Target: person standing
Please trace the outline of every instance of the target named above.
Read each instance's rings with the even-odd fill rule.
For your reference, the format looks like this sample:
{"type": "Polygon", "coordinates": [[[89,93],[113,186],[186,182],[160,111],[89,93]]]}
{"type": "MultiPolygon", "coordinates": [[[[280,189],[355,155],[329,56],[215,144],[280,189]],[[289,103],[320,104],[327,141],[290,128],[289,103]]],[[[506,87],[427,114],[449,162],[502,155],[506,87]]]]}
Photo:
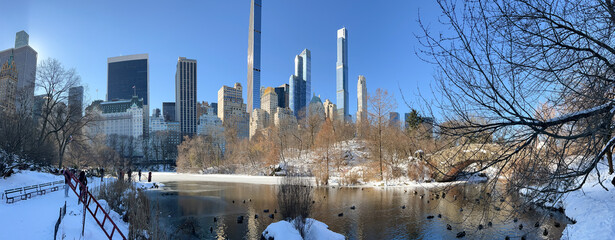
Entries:
{"type": "Polygon", "coordinates": [[[148,182],[151,182],[152,174],[151,170],[148,174],[148,182]]]}
{"type": "Polygon", "coordinates": [[[132,170],[130,167],[127,173],[128,181],[131,182],[132,180],[132,170]]]}
{"type": "Polygon", "coordinates": [[[101,183],[102,183],[104,179],[104,168],[102,168],[100,169],[101,183]]]}
{"type": "Polygon", "coordinates": [[[63,173],[65,180],[64,191],[65,189],[65,198],[68,197],[69,184],[70,180],[70,173],[66,167],[65,167],[63,171],[63,173]]]}
{"type": "Polygon", "coordinates": [[[139,183],[141,181],[141,177],[142,173],[141,169],[139,169],[138,174],[139,183]]]}
{"type": "Polygon", "coordinates": [[[85,200],[87,189],[87,180],[86,176],[85,171],[82,170],[79,174],[79,175],[78,179],[80,184],[79,187],[80,191],[78,203],[82,201],[85,202],[85,200]]]}

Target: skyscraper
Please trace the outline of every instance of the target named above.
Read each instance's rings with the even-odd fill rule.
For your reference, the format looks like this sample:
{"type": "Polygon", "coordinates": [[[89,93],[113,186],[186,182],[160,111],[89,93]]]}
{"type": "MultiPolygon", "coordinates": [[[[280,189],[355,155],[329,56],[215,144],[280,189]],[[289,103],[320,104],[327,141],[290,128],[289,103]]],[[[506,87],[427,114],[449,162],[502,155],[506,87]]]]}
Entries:
{"type": "Polygon", "coordinates": [[[292,111],[293,109],[294,115],[298,117],[305,113],[300,113],[306,110],[309,103],[311,99],[310,98],[311,96],[309,87],[311,84],[311,54],[308,49],[304,49],[300,54],[295,56],[295,74],[291,75],[289,79],[289,106],[292,111]]]}
{"type": "Polygon", "coordinates": [[[289,84],[283,84],[278,87],[275,88],[275,93],[277,94],[278,98],[278,107],[284,108],[288,108],[289,106],[289,84]]]}
{"type": "Polygon", "coordinates": [[[184,135],[193,136],[197,130],[197,86],[197,61],[192,59],[187,59],[184,57],[179,57],[176,68],[176,76],[175,80],[176,94],[176,106],[175,110],[177,119],[180,123],[181,134],[184,135]]]}
{"type": "Polygon", "coordinates": [[[165,122],[174,122],[176,121],[175,112],[176,114],[175,106],[175,102],[163,102],[163,107],[162,112],[164,119],[165,122]]]}
{"type": "MultiPolygon", "coordinates": [[[[25,93],[29,103],[33,103],[34,101],[35,80],[36,76],[37,60],[37,52],[29,45],[29,36],[25,31],[16,32],[15,47],[0,51],[0,63],[5,63],[11,58],[15,61],[16,69],[18,73],[17,78],[17,91],[25,93]]],[[[20,104],[16,100],[15,104],[17,109],[20,109],[20,104]]]]}
{"type": "Polygon", "coordinates": [[[337,111],[340,120],[347,120],[349,104],[348,99],[348,63],[347,40],[347,32],[346,28],[342,28],[337,31],[337,51],[336,74],[336,87],[337,107],[338,107],[337,111]]]}
{"type": "Polygon", "coordinates": [[[29,36],[26,32],[22,30],[22,31],[16,33],[15,46],[15,48],[18,48],[29,45],[29,36]]]}
{"type": "Polygon", "coordinates": [[[149,128],[149,58],[148,54],[138,54],[134,55],[131,55],[108,58],[108,68],[107,97],[107,101],[122,100],[129,100],[136,96],[143,99],[143,134],[144,138],[148,138],[149,128]]]}
{"type": "Polygon", "coordinates": [[[359,75],[358,79],[357,88],[357,111],[356,116],[357,120],[357,124],[364,123],[366,122],[367,118],[367,97],[366,80],[364,76],[360,75],[359,75]]]}
{"type": "Polygon", "coordinates": [[[83,114],[83,98],[84,90],[83,86],[79,86],[75,87],[71,87],[69,90],[68,104],[69,112],[71,119],[77,120],[81,118],[83,114]]]}
{"type": "Polygon", "coordinates": [[[260,69],[261,45],[261,8],[262,0],[251,0],[250,18],[249,35],[248,58],[248,95],[248,103],[247,110],[249,115],[252,111],[252,109],[260,108],[260,75],[261,67],[260,69]]]}

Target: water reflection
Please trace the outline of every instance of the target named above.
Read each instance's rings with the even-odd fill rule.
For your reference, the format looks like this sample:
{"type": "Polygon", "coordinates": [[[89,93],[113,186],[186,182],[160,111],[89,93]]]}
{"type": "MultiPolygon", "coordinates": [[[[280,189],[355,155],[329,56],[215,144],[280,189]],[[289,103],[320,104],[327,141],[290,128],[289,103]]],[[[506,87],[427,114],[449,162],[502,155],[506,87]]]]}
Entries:
{"type": "MultiPolygon", "coordinates": [[[[349,239],[454,239],[458,232],[466,231],[466,239],[502,239],[506,236],[519,239],[523,236],[527,239],[559,239],[566,223],[560,219],[551,218],[546,214],[530,211],[516,215],[511,215],[516,199],[510,197],[487,204],[479,193],[479,185],[467,185],[446,189],[446,196],[442,197],[443,191],[420,188],[395,188],[391,189],[369,188],[314,188],[314,197],[315,203],[312,216],[328,225],[331,230],[344,234],[349,239]],[[553,227],[555,220],[563,224],[558,228],[553,227]],[[545,228],[550,232],[548,236],[541,235],[545,228]],[[447,224],[451,225],[452,230],[447,230],[447,224]],[[540,223],[540,227],[534,227],[536,222],[540,223]],[[343,213],[343,217],[338,217],[338,213],[343,213]]],[[[148,192],[154,206],[158,203],[161,225],[167,227],[166,231],[172,239],[260,239],[260,234],[271,223],[281,220],[281,216],[277,213],[276,186],[252,184],[209,182],[166,182],[163,190],[148,192]],[[237,224],[238,216],[244,216],[243,223],[237,224]],[[265,213],[266,208],[271,212],[265,213]]]]}

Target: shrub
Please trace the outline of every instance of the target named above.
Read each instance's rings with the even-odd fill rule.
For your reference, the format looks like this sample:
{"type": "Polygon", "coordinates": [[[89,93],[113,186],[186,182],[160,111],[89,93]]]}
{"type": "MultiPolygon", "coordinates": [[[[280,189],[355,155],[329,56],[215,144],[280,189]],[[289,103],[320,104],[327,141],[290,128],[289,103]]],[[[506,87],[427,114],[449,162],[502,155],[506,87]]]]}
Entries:
{"type": "Polygon", "coordinates": [[[301,236],[305,236],[305,230],[309,228],[306,224],[306,220],[310,214],[312,206],[312,188],[311,184],[307,178],[299,177],[300,176],[287,175],[281,179],[278,189],[277,199],[280,210],[280,213],[284,219],[292,223],[296,229],[300,232],[301,236]]]}

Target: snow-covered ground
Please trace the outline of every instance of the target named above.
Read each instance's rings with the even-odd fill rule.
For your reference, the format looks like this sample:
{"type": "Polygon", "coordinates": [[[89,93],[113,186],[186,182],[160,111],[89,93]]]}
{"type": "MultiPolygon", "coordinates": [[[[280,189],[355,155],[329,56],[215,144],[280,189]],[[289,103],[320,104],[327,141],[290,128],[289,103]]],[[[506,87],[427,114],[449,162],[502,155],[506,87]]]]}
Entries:
{"type": "MultiPolygon", "coordinates": [[[[7,204],[4,197],[0,203],[0,227],[1,239],[53,239],[55,224],[59,216],[60,209],[66,201],[67,210],[58,231],[57,239],[108,239],[93,217],[88,213],[86,217],[84,236],[80,236],[83,217],[83,205],[77,205],[77,197],[73,191],[69,189],[69,194],[66,198],[62,183],[59,190],[42,195],[32,194],[32,198],[25,200],[16,199],[15,203],[7,204]]],[[[4,194],[4,190],[55,181],[64,180],[64,176],[30,171],[21,171],[8,178],[0,180],[0,192],[4,194]]],[[[128,235],[128,224],[122,221],[120,215],[109,208],[105,200],[97,199],[113,220],[124,235],[128,235]]],[[[93,189],[100,184],[100,178],[90,178],[88,186],[93,189]]],[[[154,183],[141,182],[136,184],[139,188],[153,188],[154,183]]],[[[113,239],[121,239],[120,235],[116,233],[113,239]]],[[[110,224],[106,223],[106,227],[110,233],[110,224]]],[[[103,219],[100,211],[98,211],[99,219],[103,219]]],[[[112,181],[113,179],[106,179],[104,181],[112,181]]]]}
{"type": "Polygon", "coordinates": [[[284,220],[272,223],[266,228],[262,235],[266,239],[272,238],[278,240],[303,240],[301,239],[310,240],[343,240],[346,238],[342,235],[334,232],[328,229],[328,227],[326,224],[311,218],[307,218],[304,230],[306,237],[302,238],[298,230],[294,228],[292,223],[284,220]]]}
{"type": "Polygon", "coordinates": [[[607,175],[608,172],[606,166],[599,167],[604,186],[610,191],[607,191],[599,185],[596,171],[593,171],[581,190],[570,193],[563,201],[563,205],[567,216],[577,221],[577,224],[568,224],[563,234],[563,239],[613,239],[615,235],[615,187],[610,183],[615,174],[607,175]]]}

